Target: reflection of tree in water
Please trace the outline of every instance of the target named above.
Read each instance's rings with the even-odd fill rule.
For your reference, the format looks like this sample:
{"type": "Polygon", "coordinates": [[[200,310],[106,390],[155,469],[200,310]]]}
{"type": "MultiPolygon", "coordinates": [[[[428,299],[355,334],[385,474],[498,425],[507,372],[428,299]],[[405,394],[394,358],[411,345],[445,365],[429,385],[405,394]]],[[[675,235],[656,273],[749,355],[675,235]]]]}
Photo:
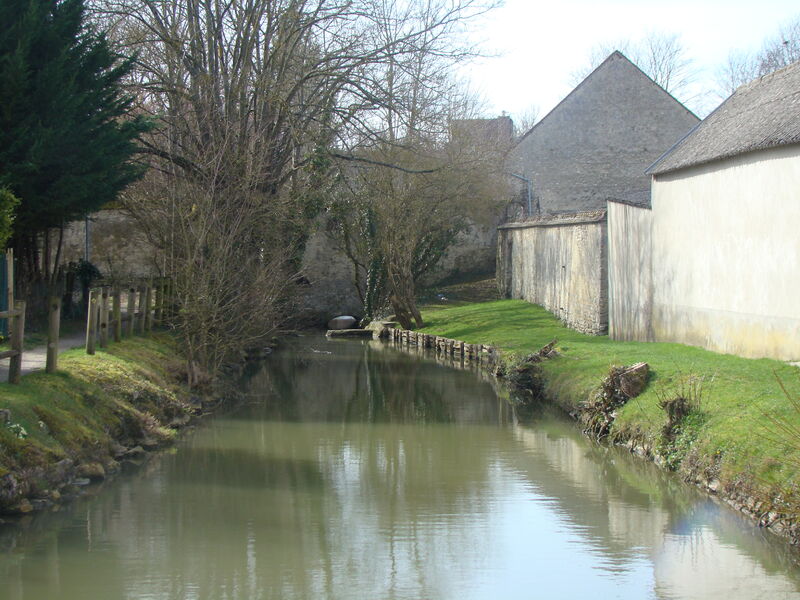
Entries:
{"type": "Polygon", "coordinates": [[[472,374],[442,367],[420,358],[389,350],[379,350],[367,343],[350,342],[331,343],[302,341],[297,346],[277,353],[264,363],[264,368],[251,378],[248,388],[251,397],[262,402],[251,407],[251,414],[264,418],[298,421],[419,422],[506,422],[510,417],[510,406],[498,407],[498,400],[488,384],[476,381],[472,374]]]}
{"type": "MultiPolygon", "coordinates": [[[[692,544],[692,557],[720,556],[719,547],[725,544],[728,559],[762,574],[781,567],[789,553],[747,537],[747,530],[727,521],[726,512],[707,513],[707,505],[673,478],[614,449],[587,443],[573,426],[540,414],[534,427],[506,428],[507,414],[490,389],[471,374],[451,370],[407,356],[357,344],[325,344],[316,340],[274,359],[249,382],[250,403],[200,429],[173,454],[162,457],[140,475],[115,483],[93,502],[80,501],[59,515],[50,515],[0,539],[0,548],[17,547],[13,561],[0,554],[0,595],[19,599],[109,597],[209,598],[453,597],[452,587],[493,556],[503,556],[501,528],[508,485],[524,486],[550,505],[547,518],[580,535],[581,549],[590,548],[607,569],[622,573],[649,551],[659,584],[670,584],[679,570],[663,570],[666,533],[670,550],[680,543],[692,544]],[[306,352],[308,346],[330,350],[332,354],[306,352]],[[5,586],[24,587],[24,593],[9,594],[5,586]]],[[[775,579],[791,587],[796,575],[780,570],[775,579]]],[[[549,543],[531,536],[531,547],[549,543]]],[[[752,585],[773,587],[754,576],[752,585]]]]}

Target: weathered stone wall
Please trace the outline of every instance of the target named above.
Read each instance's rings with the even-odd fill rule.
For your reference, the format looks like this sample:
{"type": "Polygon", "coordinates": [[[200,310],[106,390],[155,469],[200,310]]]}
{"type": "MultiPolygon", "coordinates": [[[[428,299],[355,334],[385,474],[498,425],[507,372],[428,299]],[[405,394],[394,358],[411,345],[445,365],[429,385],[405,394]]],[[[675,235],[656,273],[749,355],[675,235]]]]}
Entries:
{"type": "Polygon", "coordinates": [[[308,240],[303,258],[301,275],[309,282],[301,288],[301,314],[314,322],[325,323],[332,318],[341,315],[350,315],[359,318],[363,315],[363,307],[354,284],[353,264],[324,230],[323,222],[319,222],[316,230],[308,240]]]}
{"type": "Polygon", "coordinates": [[[424,283],[432,285],[448,279],[465,278],[478,275],[493,275],[495,271],[495,264],[497,253],[497,222],[490,225],[475,224],[471,226],[469,230],[458,234],[454,243],[446,252],[437,265],[425,279],[424,283]]]}
{"type": "MultiPolygon", "coordinates": [[[[302,264],[302,275],[308,282],[302,289],[301,309],[303,314],[314,321],[325,322],[336,315],[349,314],[357,317],[363,315],[363,307],[353,281],[353,265],[337,244],[324,230],[324,226],[321,221],[308,241],[302,264]]],[[[488,225],[475,225],[465,232],[458,235],[454,244],[445,254],[434,269],[424,277],[423,285],[434,285],[445,280],[487,274],[494,274],[495,266],[497,235],[496,224],[488,225]]]]}
{"type": "Polygon", "coordinates": [[[624,56],[614,53],[522,138],[510,153],[507,163],[509,171],[532,179],[533,205],[540,204],[542,215],[604,209],[607,198],[643,202],[648,200],[650,185],[644,170],[698,123],[698,118],[651,80],[624,56]]]}
{"type": "Polygon", "coordinates": [[[605,334],[608,328],[606,222],[604,211],[500,226],[499,230],[498,249],[498,284],[502,293],[507,297],[522,299],[542,306],[552,312],[571,328],[590,334],[605,334]]]}
{"type": "MultiPolygon", "coordinates": [[[[131,217],[121,210],[111,209],[98,212],[90,216],[90,261],[97,266],[106,277],[125,279],[131,277],[149,277],[161,273],[155,251],[138,225],[131,217]]],[[[85,257],[85,238],[86,232],[85,221],[76,221],[66,226],[64,234],[62,263],[76,261],[85,257]]]]}
{"type": "Polygon", "coordinates": [[[615,340],[632,340],[653,341],[652,318],[652,297],[653,291],[651,241],[652,211],[647,207],[636,206],[615,202],[608,202],[608,257],[609,335],[615,340]]]}
{"type": "Polygon", "coordinates": [[[679,342],[749,357],[767,357],[800,361],[800,237],[797,233],[800,213],[797,191],[800,187],[800,146],[796,145],[746,154],[656,177],[653,181],[651,226],[641,212],[636,218],[615,207],[609,209],[609,225],[611,264],[612,331],[615,338],[679,342]],[[632,266],[646,258],[649,243],[652,268],[635,271],[632,266]],[[616,319],[627,307],[639,308],[641,317],[616,319]],[[652,299],[648,315],[646,298],[648,286],[652,299]]]}

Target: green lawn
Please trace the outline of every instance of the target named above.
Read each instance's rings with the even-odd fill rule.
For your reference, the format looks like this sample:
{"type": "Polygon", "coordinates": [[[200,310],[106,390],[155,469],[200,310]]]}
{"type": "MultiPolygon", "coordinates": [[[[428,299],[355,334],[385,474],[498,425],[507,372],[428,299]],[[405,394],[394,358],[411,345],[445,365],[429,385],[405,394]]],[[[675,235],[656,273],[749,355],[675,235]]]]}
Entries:
{"type": "Polygon", "coordinates": [[[150,437],[157,440],[170,437],[173,433],[162,425],[187,409],[179,397],[176,376],[179,365],[173,339],[165,333],[146,337],[136,337],[114,344],[90,357],[80,348],[60,354],[58,372],[50,376],[42,371],[23,376],[21,385],[0,384],[0,409],[10,410],[11,423],[4,425],[0,421],[0,476],[10,472],[27,472],[65,458],[107,461],[109,449],[114,439],[150,437]]]}
{"type": "Polygon", "coordinates": [[[555,338],[560,355],[543,363],[546,395],[568,410],[576,407],[596,390],[612,365],[628,365],[641,361],[650,364],[651,375],[645,392],[620,409],[611,434],[619,440],[634,438],[655,448],[667,448],[674,465],[688,477],[718,478],[723,485],[740,485],[744,479],[750,485],[763,489],[800,481],[800,412],[781,389],[778,379],[782,381],[793,398],[800,398],[800,369],[781,362],[765,359],[755,360],[720,354],[685,345],[664,343],[615,342],[604,336],[589,336],[567,329],[552,315],[540,307],[518,300],[500,300],[456,306],[428,306],[422,312],[427,326],[422,331],[472,343],[491,344],[501,349],[506,357],[520,357],[535,351],[555,338]],[[686,421],[676,441],[668,448],[662,434],[667,415],[659,406],[659,400],[687,394],[700,395],[700,407],[686,421]],[[796,435],[782,431],[784,427],[795,428],[796,435]]]}

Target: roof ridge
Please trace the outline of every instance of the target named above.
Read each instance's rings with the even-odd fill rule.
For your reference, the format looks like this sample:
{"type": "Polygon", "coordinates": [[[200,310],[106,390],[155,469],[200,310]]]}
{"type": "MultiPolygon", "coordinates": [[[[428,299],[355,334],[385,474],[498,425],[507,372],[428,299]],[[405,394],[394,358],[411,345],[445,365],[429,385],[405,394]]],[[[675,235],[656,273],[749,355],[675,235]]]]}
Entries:
{"type": "Polygon", "coordinates": [[[800,60],[776,71],[766,74],[740,86],[710,114],[677,143],[654,162],[645,172],[651,175],[659,175],[744,154],[750,152],[800,143],[800,87],[800,60]]]}
{"type": "Polygon", "coordinates": [[[652,84],[660,91],[668,96],[683,109],[695,118],[699,120],[699,118],[679,100],[656,82],[635,63],[626,56],[620,50],[615,49],[596,67],[562,99],[524,134],[518,138],[514,146],[516,147],[544,122],[577,92],[581,88],[591,79],[608,63],[612,62],[612,59],[621,59],[632,66],[652,84]]]}

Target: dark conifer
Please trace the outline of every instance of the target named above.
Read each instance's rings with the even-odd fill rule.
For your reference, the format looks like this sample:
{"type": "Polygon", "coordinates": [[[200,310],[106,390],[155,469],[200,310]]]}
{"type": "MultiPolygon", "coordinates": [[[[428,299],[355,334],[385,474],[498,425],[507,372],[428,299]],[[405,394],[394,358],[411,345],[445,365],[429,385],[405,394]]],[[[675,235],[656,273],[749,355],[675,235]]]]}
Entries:
{"type": "Polygon", "coordinates": [[[121,81],[131,70],[133,59],[122,57],[112,51],[104,35],[95,32],[85,21],[83,0],[1,0],[0,5],[0,172],[0,187],[8,187],[20,200],[14,225],[13,244],[29,277],[41,273],[37,255],[37,240],[43,231],[83,217],[114,199],[121,190],[143,174],[143,166],[133,161],[137,137],[148,128],[147,120],[129,115],[133,99],[122,92],[121,81]]]}

